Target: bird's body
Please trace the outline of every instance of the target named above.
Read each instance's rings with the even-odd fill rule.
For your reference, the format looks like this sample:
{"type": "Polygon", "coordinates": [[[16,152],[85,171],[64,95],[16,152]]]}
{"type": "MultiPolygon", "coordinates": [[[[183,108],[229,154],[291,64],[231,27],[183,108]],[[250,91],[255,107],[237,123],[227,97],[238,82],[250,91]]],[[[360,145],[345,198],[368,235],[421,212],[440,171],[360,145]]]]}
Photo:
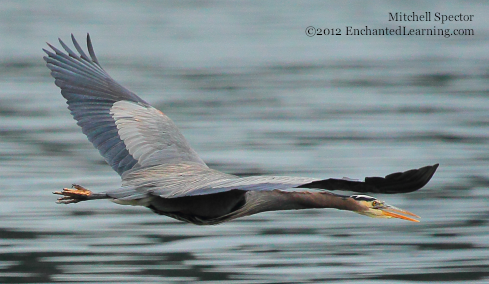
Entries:
{"type": "Polygon", "coordinates": [[[113,80],[101,67],[96,57],[89,36],[87,40],[89,56],[87,56],[72,35],[73,43],[78,53],[74,52],[60,40],[66,53],[50,45],[54,52],[43,50],[49,55],[44,58],[73,116],[84,133],[113,169],[121,175],[122,187],[101,193],[94,193],[80,186],[58,192],[62,197],[58,199],[58,203],[74,203],[85,200],[100,199],[110,199],[119,204],[146,206],[156,213],[199,225],[215,224],[266,211],[315,208],[333,208],[352,211],[373,217],[396,218],[418,221],[404,215],[418,216],[386,204],[372,197],[362,195],[342,196],[325,190],[348,190],[363,193],[404,193],[418,190],[430,180],[436,170],[438,164],[387,176],[366,178],[364,182],[345,179],[321,179],[297,177],[263,176],[239,177],[210,169],[191,147],[175,125],[167,116],[113,80]]]}

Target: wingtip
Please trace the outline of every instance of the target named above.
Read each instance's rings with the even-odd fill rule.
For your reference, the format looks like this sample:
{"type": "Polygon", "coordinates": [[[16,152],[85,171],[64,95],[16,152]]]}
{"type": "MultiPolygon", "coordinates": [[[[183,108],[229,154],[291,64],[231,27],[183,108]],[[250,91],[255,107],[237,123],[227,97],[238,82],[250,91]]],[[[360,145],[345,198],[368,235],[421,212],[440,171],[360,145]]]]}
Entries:
{"type": "Polygon", "coordinates": [[[429,173],[429,178],[427,179],[427,183],[429,182],[435,173],[439,166],[439,163],[435,163],[437,164],[432,165],[430,170],[429,173]]]}
{"type": "Polygon", "coordinates": [[[54,46],[48,42],[46,42],[47,45],[54,50],[54,46]]]}
{"type": "Polygon", "coordinates": [[[414,175],[410,178],[412,178],[411,182],[413,183],[411,189],[404,192],[409,192],[416,191],[422,188],[427,185],[434,175],[439,165],[437,162],[435,165],[423,167],[416,170],[414,170],[414,175]]]}
{"type": "Polygon", "coordinates": [[[59,42],[64,50],[67,52],[69,56],[76,58],[70,48],[59,38],[58,37],[59,42]]]}
{"type": "Polygon", "coordinates": [[[390,174],[384,177],[369,177],[365,178],[365,183],[373,187],[368,192],[391,194],[404,193],[414,192],[422,188],[427,185],[432,178],[438,168],[439,164],[435,164],[433,165],[425,166],[417,169],[413,169],[403,172],[398,172],[390,174]]]}
{"type": "Polygon", "coordinates": [[[93,62],[100,66],[100,64],[96,56],[94,51],[93,46],[89,33],[87,33],[87,46],[89,54],[93,62]]]}
{"type": "Polygon", "coordinates": [[[426,177],[426,183],[428,183],[431,179],[435,173],[439,166],[439,163],[437,163],[431,166],[427,166],[423,168],[420,168],[419,171],[426,169],[426,173],[425,171],[426,177]]]}

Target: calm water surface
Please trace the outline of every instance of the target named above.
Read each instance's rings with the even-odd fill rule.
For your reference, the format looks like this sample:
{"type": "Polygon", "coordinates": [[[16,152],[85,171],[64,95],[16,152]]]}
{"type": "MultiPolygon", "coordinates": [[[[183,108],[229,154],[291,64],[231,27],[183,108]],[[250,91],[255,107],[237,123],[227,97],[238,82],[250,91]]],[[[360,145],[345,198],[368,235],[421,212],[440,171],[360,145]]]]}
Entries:
{"type": "MultiPolygon", "coordinates": [[[[487,283],[489,279],[489,72],[487,3],[474,1],[469,4],[442,1],[416,2],[416,8],[400,2],[378,1],[367,5],[362,2],[306,2],[185,2],[179,1],[130,3],[126,2],[29,2],[1,2],[0,82],[0,283],[420,283],[434,281],[456,283],[487,283]],[[72,32],[83,41],[84,34],[90,31],[100,62],[113,77],[171,117],[204,160],[213,168],[239,175],[261,174],[360,178],[441,163],[432,181],[421,191],[401,196],[378,196],[389,203],[422,215],[422,223],[375,219],[336,210],[317,210],[265,213],[217,226],[198,227],[153,214],[149,210],[99,201],[66,206],[56,205],[52,192],[77,182],[98,192],[119,186],[119,177],[105,163],[76,125],[41,58],[45,40],[55,44],[58,36],[68,41],[72,32]],[[306,38],[304,30],[307,25],[341,27],[348,25],[396,26],[387,19],[388,11],[443,11],[447,13],[476,14],[473,23],[446,24],[448,28],[474,28],[477,35],[469,37],[369,37],[306,38]]],[[[432,23],[410,23],[416,28],[431,28],[432,23]]]]}

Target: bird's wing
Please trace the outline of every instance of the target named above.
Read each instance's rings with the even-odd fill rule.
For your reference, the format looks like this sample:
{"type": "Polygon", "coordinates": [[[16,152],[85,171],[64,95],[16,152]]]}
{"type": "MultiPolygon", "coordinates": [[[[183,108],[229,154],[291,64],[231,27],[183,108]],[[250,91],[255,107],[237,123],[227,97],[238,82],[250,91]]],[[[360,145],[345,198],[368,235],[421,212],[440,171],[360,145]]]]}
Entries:
{"type": "Polygon", "coordinates": [[[312,182],[318,180],[313,178],[287,177],[261,176],[254,176],[242,178],[234,175],[231,175],[190,162],[168,165],[162,165],[126,172],[122,177],[122,187],[118,189],[106,192],[111,198],[130,200],[143,198],[149,195],[158,196],[165,198],[175,198],[189,196],[205,195],[229,191],[235,189],[247,191],[255,191],[292,188],[302,184],[312,182]]]}
{"type": "Polygon", "coordinates": [[[357,181],[349,179],[333,179],[333,178],[321,180],[311,178],[282,176],[253,176],[242,178],[217,181],[209,185],[210,188],[201,188],[193,190],[186,195],[197,195],[221,192],[236,189],[248,191],[264,191],[277,189],[281,190],[285,189],[296,188],[321,189],[350,191],[360,193],[377,193],[392,194],[413,192],[421,188],[427,184],[434,174],[439,164],[390,174],[384,177],[366,177],[364,181],[357,181]]]}
{"type": "Polygon", "coordinates": [[[281,176],[253,176],[241,178],[197,165],[189,163],[165,167],[161,166],[146,169],[139,171],[129,172],[123,176],[123,184],[125,189],[112,192],[108,196],[124,199],[137,199],[145,197],[147,193],[165,198],[173,198],[211,194],[229,191],[235,189],[248,191],[294,190],[294,188],[322,189],[351,191],[362,193],[385,193],[390,194],[416,191],[426,185],[436,171],[438,164],[402,172],[390,174],[385,177],[368,177],[363,181],[355,181],[347,179],[327,179],[321,180],[313,178],[281,176]],[[145,183],[139,181],[151,181],[145,183]]]}
{"type": "Polygon", "coordinates": [[[354,181],[346,179],[331,179],[319,180],[297,186],[299,188],[310,188],[334,190],[343,190],[361,193],[377,193],[392,194],[413,192],[421,188],[427,184],[434,174],[439,165],[439,163],[431,166],[426,166],[418,169],[414,169],[403,172],[392,173],[384,177],[366,177],[364,181],[354,181]]]}
{"type": "Polygon", "coordinates": [[[55,52],[43,49],[47,54],[44,58],[57,86],[61,88],[61,93],[67,101],[68,107],[84,133],[113,169],[121,175],[128,170],[162,164],[168,164],[188,161],[200,164],[206,168],[206,165],[189,145],[176,126],[168,117],[122,86],[110,77],[100,65],[94,53],[89,34],[87,37],[88,57],[72,35],[73,44],[78,53],[73,52],[69,47],[60,40],[60,44],[66,52],[61,51],[49,44],[48,45],[55,52]]]}

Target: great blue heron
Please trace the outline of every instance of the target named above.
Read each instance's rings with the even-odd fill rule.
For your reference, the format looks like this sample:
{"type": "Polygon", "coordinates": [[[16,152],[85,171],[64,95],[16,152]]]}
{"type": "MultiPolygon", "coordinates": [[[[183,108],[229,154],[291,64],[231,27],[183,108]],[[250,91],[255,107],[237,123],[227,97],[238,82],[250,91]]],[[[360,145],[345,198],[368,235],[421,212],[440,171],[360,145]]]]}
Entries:
{"type": "Polygon", "coordinates": [[[316,208],[333,208],[350,211],[376,218],[398,218],[418,222],[417,215],[391,206],[373,197],[362,195],[343,196],[325,190],[346,190],[361,193],[405,193],[415,191],[426,185],[436,171],[438,164],[380,177],[366,177],[364,182],[347,179],[321,179],[298,177],[272,176],[239,177],[210,169],[191,147],[172,121],[168,117],[145,101],[113,80],[101,66],[95,56],[89,34],[87,38],[88,57],[72,35],[73,44],[78,53],[73,52],[63,41],[58,40],[66,53],[47,43],[53,51],[43,50],[48,54],[44,58],[74,118],[84,133],[112,168],[122,177],[122,187],[97,194],[78,185],[54,193],[62,196],[56,202],[65,204],[98,199],[111,199],[118,204],[146,206],[156,213],[194,224],[204,225],[217,224],[245,216],[267,211],[316,208]]]}

